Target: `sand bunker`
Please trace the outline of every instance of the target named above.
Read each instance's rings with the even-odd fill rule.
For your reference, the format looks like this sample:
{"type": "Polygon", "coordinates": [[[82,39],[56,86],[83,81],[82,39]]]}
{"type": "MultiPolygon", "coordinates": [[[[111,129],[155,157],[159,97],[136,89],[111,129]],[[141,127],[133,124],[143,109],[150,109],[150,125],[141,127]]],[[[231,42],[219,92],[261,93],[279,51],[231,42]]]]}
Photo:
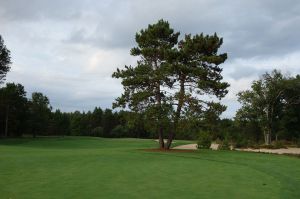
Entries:
{"type": "Polygon", "coordinates": [[[300,148],[289,148],[283,149],[285,148],[279,149],[254,149],[249,148],[245,149],[234,149],[240,151],[258,152],[268,153],[281,154],[300,154],[300,148]]]}
{"type": "MultiPolygon", "coordinates": [[[[245,149],[233,149],[239,151],[257,152],[267,153],[282,154],[300,154],[300,148],[294,148],[290,147],[292,148],[272,149],[253,149],[249,148],[245,149]]],[[[193,150],[197,150],[197,144],[185,144],[187,145],[182,145],[174,147],[173,149],[180,149],[193,150]]],[[[213,143],[212,143],[210,148],[213,150],[218,150],[218,148],[219,144],[213,143]]]]}

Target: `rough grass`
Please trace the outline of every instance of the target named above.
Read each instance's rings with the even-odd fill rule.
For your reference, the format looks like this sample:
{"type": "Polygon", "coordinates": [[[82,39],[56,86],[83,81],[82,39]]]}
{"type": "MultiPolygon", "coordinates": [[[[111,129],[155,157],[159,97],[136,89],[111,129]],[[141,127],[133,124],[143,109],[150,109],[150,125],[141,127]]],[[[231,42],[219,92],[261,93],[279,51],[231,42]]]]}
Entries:
{"type": "MultiPolygon", "coordinates": [[[[264,198],[268,199],[275,198],[300,198],[300,158],[267,154],[226,151],[218,151],[202,150],[195,153],[169,153],[139,150],[136,149],[156,148],[157,143],[152,140],[124,139],[81,138],[67,137],[65,138],[49,138],[0,140],[0,198],[20,198],[24,199],[57,198],[71,199],[78,198],[229,198],[239,198],[247,199],[264,198]]],[[[186,143],[186,141],[180,141],[175,144],[186,143]]]]}

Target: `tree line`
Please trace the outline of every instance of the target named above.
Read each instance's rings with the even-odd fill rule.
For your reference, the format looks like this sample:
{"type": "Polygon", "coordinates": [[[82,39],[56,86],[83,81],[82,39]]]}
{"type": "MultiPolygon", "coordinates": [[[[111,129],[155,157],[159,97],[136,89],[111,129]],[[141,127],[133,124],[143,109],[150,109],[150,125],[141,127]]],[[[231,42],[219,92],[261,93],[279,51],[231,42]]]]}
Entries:
{"type": "MultiPolygon", "coordinates": [[[[145,138],[156,138],[156,130],[148,120],[147,115],[130,111],[120,110],[122,111],[114,111],[111,109],[102,109],[96,106],[93,111],[82,112],[78,111],[70,112],[63,112],[58,109],[53,110],[49,98],[42,93],[38,92],[33,92],[30,98],[26,98],[26,92],[22,84],[8,83],[0,89],[0,137],[11,137],[30,136],[34,137],[41,136],[91,136],[117,138],[122,137],[145,138]]],[[[180,127],[180,132],[177,137],[183,139],[196,139],[198,134],[199,128],[206,128],[207,121],[203,119],[202,123],[198,121],[193,122],[189,121],[182,121],[180,127]]]]}
{"type": "Polygon", "coordinates": [[[130,128],[125,123],[128,112],[125,111],[115,112],[110,109],[103,110],[99,107],[95,107],[93,111],[82,112],[78,111],[70,112],[63,112],[58,109],[52,110],[48,97],[39,92],[34,92],[29,99],[26,96],[26,92],[22,84],[8,83],[4,87],[0,88],[0,98],[1,102],[0,107],[0,137],[34,136],[63,136],[67,135],[78,136],[120,137],[150,137],[149,132],[142,127],[134,127],[130,128]]]}

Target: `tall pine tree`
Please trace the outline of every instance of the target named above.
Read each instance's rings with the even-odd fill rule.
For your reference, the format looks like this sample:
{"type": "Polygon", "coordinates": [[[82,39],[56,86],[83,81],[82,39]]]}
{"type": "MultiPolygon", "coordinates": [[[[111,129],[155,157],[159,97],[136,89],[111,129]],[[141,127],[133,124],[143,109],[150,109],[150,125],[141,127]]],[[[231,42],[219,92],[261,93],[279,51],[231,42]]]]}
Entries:
{"type": "Polygon", "coordinates": [[[131,49],[131,55],[140,57],[135,67],[129,66],[125,66],[125,70],[118,70],[113,75],[113,77],[122,79],[122,83],[124,88],[124,92],[121,97],[117,98],[114,107],[120,106],[125,107],[126,105],[135,112],[144,112],[151,120],[155,122],[157,127],[159,140],[160,148],[164,148],[163,133],[163,121],[167,118],[167,114],[172,107],[168,103],[166,92],[163,88],[170,83],[168,76],[169,71],[167,61],[168,55],[172,49],[177,44],[179,33],[170,28],[168,21],[160,20],[155,24],[149,25],[147,29],[139,31],[136,36],[137,47],[131,49]]]}

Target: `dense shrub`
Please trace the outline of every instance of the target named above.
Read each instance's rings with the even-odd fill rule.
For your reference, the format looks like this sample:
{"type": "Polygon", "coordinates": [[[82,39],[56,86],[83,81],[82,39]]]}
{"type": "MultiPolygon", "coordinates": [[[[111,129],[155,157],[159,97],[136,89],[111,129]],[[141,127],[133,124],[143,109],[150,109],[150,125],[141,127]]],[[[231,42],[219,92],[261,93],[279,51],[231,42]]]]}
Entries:
{"type": "Polygon", "coordinates": [[[126,126],[118,125],[112,129],[110,133],[110,136],[113,137],[117,138],[120,137],[124,137],[128,136],[128,131],[129,131],[127,127],[126,126]]]}
{"type": "Polygon", "coordinates": [[[211,145],[212,141],[211,135],[207,132],[205,132],[203,131],[199,133],[198,141],[197,145],[198,149],[209,149],[211,145]]]}
{"type": "Polygon", "coordinates": [[[248,146],[248,141],[245,139],[238,139],[235,143],[235,148],[247,148],[248,146]]]}
{"type": "Polygon", "coordinates": [[[100,127],[97,127],[93,129],[92,128],[91,135],[91,136],[102,137],[103,135],[103,127],[99,126],[100,127]]]}
{"type": "Polygon", "coordinates": [[[228,140],[228,139],[225,138],[219,145],[218,148],[220,150],[230,150],[230,144],[228,140]]]}
{"type": "Polygon", "coordinates": [[[234,144],[234,148],[252,148],[256,149],[259,148],[259,144],[255,142],[252,140],[242,139],[238,139],[234,144]]]}

